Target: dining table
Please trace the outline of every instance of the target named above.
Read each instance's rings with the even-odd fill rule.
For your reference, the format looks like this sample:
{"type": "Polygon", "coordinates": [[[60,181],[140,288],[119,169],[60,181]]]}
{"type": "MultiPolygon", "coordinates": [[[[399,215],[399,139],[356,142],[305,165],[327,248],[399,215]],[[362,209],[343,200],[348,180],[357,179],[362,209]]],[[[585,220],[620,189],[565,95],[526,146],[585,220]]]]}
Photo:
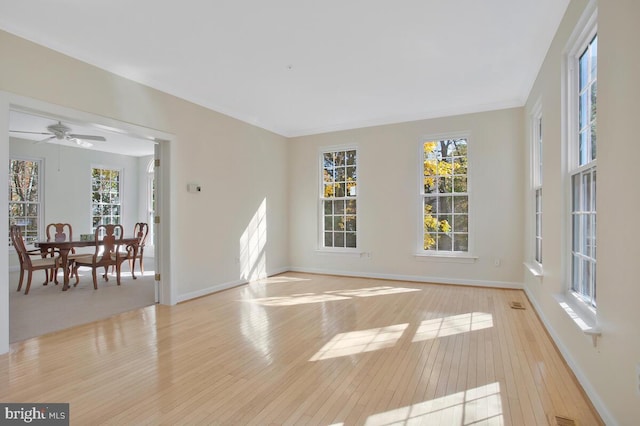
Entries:
{"type": "MultiPolygon", "coordinates": [[[[103,244],[102,240],[96,240],[92,238],[89,240],[43,241],[36,242],[35,246],[40,249],[43,256],[55,249],[60,253],[61,268],[63,269],[64,279],[62,290],[65,291],[69,289],[70,278],[68,264],[68,255],[73,248],[88,247],[93,247],[103,244]]],[[[133,258],[137,257],[138,247],[138,237],[131,237],[129,238],[122,238],[117,241],[120,246],[131,247],[133,258]]],[[[131,272],[134,279],[136,278],[133,269],[131,272]]]]}

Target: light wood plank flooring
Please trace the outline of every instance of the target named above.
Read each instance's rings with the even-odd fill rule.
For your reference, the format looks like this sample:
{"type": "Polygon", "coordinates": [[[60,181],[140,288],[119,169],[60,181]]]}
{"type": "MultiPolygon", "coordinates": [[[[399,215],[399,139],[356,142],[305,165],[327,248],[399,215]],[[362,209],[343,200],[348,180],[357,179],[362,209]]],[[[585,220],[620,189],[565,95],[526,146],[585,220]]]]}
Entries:
{"type": "Polygon", "coordinates": [[[70,402],[71,425],[211,424],[266,425],[399,424],[454,425],[504,424],[509,425],[547,425],[557,415],[575,419],[578,425],[597,425],[602,423],[549,338],[522,291],[441,285],[289,273],[173,306],[153,306],[11,345],[11,354],[0,356],[0,402],[70,402]],[[510,301],[522,302],[527,310],[510,309],[510,301]]]}

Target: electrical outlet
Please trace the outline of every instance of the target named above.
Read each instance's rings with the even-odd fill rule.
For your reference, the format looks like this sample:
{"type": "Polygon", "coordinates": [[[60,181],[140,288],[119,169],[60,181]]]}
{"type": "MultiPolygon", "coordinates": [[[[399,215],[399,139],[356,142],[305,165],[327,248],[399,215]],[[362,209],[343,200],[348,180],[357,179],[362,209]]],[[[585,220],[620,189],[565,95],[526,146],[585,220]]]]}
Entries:
{"type": "Polygon", "coordinates": [[[499,267],[501,264],[501,259],[499,258],[495,258],[494,261],[494,265],[495,267],[499,267]]]}

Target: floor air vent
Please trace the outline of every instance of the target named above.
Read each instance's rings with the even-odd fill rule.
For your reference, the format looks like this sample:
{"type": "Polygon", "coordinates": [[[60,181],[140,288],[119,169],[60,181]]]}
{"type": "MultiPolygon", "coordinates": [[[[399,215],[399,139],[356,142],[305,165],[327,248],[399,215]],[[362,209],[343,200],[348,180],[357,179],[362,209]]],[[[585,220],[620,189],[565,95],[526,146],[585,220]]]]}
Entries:
{"type": "Polygon", "coordinates": [[[568,418],[560,416],[555,416],[555,421],[557,426],[576,426],[576,424],[575,420],[568,418]]]}
{"type": "Polygon", "coordinates": [[[521,302],[513,301],[511,302],[510,303],[510,307],[513,309],[520,309],[522,310],[526,309],[524,305],[521,302]]]}

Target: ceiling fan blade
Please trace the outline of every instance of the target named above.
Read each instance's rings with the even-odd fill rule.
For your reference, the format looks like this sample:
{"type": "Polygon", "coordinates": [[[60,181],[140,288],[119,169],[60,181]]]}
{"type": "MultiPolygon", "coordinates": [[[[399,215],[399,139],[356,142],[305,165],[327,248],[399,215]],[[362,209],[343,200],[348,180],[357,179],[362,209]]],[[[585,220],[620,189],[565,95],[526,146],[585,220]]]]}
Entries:
{"type": "Polygon", "coordinates": [[[96,141],[102,141],[102,142],[106,141],[106,138],[102,136],[89,135],[69,134],[68,137],[78,139],[96,141]]]}
{"type": "Polygon", "coordinates": [[[38,132],[26,131],[22,131],[10,130],[10,133],[20,133],[27,134],[46,135],[52,135],[52,133],[48,132],[38,132]]]}
{"type": "Polygon", "coordinates": [[[56,135],[43,139],[39,141],[36,141],[35,144],[39,144],[47,142],[53,139],[56,139],[56,135]]]}

